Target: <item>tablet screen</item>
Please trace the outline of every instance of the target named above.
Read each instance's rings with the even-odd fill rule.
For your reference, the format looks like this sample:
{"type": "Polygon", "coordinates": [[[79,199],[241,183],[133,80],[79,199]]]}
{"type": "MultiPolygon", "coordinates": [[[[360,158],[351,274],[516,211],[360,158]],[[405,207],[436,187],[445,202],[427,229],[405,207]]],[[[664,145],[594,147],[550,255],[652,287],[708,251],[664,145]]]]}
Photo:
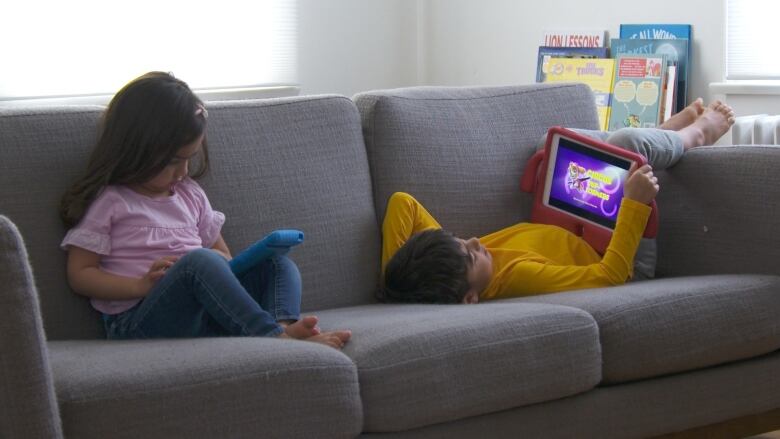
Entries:
{"type": "Polygon", "coordinates": [[[557,147],[551,150],[547,185],[545,189],[545,199],[548,205],[608,228],[614,229],[626,179],[632,162],[628,159],[619,157],[565,137],[557,136],[557,147]]]}

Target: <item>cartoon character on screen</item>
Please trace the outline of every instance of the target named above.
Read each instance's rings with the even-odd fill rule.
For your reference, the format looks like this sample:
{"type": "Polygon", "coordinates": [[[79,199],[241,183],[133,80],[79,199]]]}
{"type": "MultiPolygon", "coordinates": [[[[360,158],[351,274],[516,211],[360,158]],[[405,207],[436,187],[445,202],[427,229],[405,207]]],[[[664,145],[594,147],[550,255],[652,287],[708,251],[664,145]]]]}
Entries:
{"type": "Polygon", "coordinates": [[[569,189],[574,189],[581,193],[585,193],[587,186],[587,180],[591,179],[586,174],[586,169],[580,166],[575,162],[570,162],[568,172],[567,185],[569,189]]]}
{"type": "Polygon", "coordinates": [[[639,128],[641,124],[641,120],[638,115],[633,114],[629,114],[623,122],[624,127],[637,128],[639,128]]]}

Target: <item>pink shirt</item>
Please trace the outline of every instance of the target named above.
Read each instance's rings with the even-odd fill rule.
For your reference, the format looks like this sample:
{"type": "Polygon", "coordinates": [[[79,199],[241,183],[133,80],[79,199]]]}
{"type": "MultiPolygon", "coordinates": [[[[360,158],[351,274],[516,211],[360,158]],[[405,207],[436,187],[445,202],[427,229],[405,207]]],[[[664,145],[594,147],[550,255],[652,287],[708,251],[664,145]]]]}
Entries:
{"type": "MultiPolygon", "coordinates": [[[[192,179],[186,178],[173,187],[173,195],[162,198],[152,198],[138,193],[124,186],[107,186],[101,191],[77,226],[69,230],[61,244],[62,249],[67,250],[69,246],[76,246],[101,255],[100,268],[108,273],[128,277],[139,278],[145,275],[154,261],[164,256],[182,256],[190,251],[204,247],[209,248],[216,242],[225,219],[223,213],[213,210],[203,189],[192,179]]],[[[106,314],[115,314],[128,310],[141,299],[114,301],[91,299],[92,307],[106,314]]]]}

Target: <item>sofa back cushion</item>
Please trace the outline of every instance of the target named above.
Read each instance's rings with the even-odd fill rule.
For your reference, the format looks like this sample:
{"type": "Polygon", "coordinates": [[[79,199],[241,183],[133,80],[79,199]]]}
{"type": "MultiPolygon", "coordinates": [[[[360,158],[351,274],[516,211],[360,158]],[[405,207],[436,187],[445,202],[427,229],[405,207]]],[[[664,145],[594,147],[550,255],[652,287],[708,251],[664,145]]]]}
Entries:
{"type": "MultiPolygon", "coordinates": [[[[358,112],[351,100],[336,95],[208,104],[209,124],[207,134],[212,170],[200,181],[215,208],[225,213],[227,220],[222,233],[234,254],[275,228],[299,228],[306,233],[305,242],[289,253],[299,266],[303,280],[303,310],[309,310],[372,302],[377,281],[379,262],[379,236],[358,112]]],[[[62,193],[84,168],[95,140],[102,107],[64,107],[56,108],[3,110],[0,114],[0,212],[16,223],[26,241],[41,300],[43,319],[49,338],[60,339],[103,337],[99,315],[91,309],[85,299],[74,294],[67,285],[65,270],[66,253],[57,248],[66,230],[56,214],[62,193]]]]}
{"type": "Polygon", "coordinates": [[[373,182],[377,214],[381,222],[389,195],[397,191],[409,192],[423,203],[447,230],[464,237],[480,236],[529,218],[532,196],[519,190],[519,180],[525,165],[548,127],[559,125],[578,128],[597,129],[598,123],[593,95],[588,87],[580,84],[492,87],[422,87],[363,93],[354,97],[360,111],[373,182]]]}

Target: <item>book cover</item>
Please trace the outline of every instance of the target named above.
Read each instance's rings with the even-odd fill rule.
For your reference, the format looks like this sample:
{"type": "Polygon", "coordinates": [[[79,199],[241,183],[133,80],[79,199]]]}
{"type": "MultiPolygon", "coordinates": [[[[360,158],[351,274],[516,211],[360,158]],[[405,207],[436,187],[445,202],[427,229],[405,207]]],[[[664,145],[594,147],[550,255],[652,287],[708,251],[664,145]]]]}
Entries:
{"type": "Polygon", "coordinates": [[[608,54],[608,47],[562,47],[540,46],[538,52],[536,82],[543,82],[549,68],[549,60],[554,57],[565,58],[583,58],[587,59],[598,58],[607,58],[608,54]]]}
{"type": "Polygon", "coordinates": [[[675,89],[677,85],[676,77],[677,73],[677,66],[673,65],[667,65],[667,74],[664,81],[662,107],[661,112],[662,116],[660,122],[662,123],[670,118],[675,111],[674,110],[676,103],[676,96],[675,89]]]}
{"type": "Polygon", "coordinates": [[[581,82],[589,86],[594,93],[596,106],[598,113],[600,129],[605,131],[609,117],[611,98],[612,83],[614,75],[615,60],[608,58],[595,59],[569,58],[551,58],[548,72],[543,82],[549,83],[564,82],[581,82]]]}
{"type": "Polygon", "coordinates": [[[624,39],[611,39],[610,44],[610,50],[612,57],[616,57],[621,54],[662,54],[666,55],[667,65],[675,65],[677,68],[676,74],[677,78],[676,93],[676,99],[677,103],[673,110],[674,114],[684,108],[688,100],[688,88],[689,40],[685,39],[624,39]]]}
{"type": "Polygon", "coordinates": [[[624,39],[691,39],[691,24],[621,24],[619,38],[624,39]]]}
{"type": "Polygon", "coordinates": [[[584,30],[568,29],[553,29],[544,31],[542,40],[540,46],[567,47],[602,47],[606,45],[606,30],[592,30],[588,29],[584,30]]]}
{"type": "Polygon", "coordinates": [[[622,54],[615,59],[615,72],[612,103],[608,126],[608,130],[615,130],[626,127],[654,128],[659,124],[660,111],[663,88],[663,78],[667,71],[665,55],[622,54]]]}

